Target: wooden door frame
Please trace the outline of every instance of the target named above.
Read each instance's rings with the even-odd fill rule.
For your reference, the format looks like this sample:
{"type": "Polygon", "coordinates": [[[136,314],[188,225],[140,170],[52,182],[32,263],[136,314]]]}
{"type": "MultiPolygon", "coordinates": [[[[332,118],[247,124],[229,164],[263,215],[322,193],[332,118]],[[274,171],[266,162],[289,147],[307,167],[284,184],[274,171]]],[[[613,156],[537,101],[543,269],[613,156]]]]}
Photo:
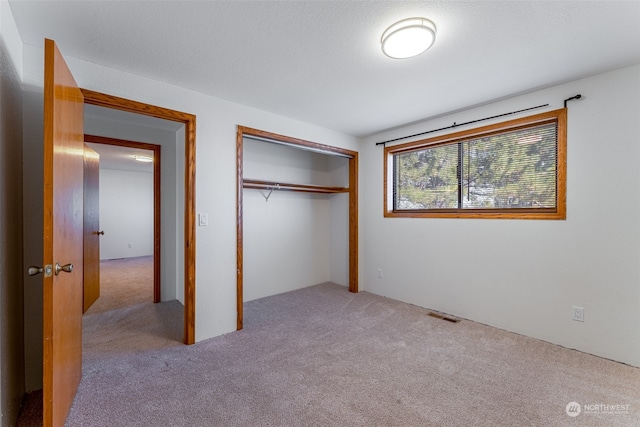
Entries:
{"type": "Polygon", "coordinates": [[[153,216],[154,220],[153,235],[153,302],[157,303],[161,302],[161,277],[160,273],[161,241],[161,146],[156,144],[92,135],[84,134],[84,142],[138,149],[153,151],[153,216]]]}
{"type": "Polygon", "coordinates": [[[195,264],[196,260],[195,223],[195,152],[196,130],[196,116],[191,114],[97,92],[81,88],[85,104],[94,105],[158,118],[183,123],[185,127],[185,198],[184,225],[185,229],[184,244],[185,271],[184,296],[184,344],[195,344],[195,264]]]}
{"type": "Polygon", "coordinates": [[[330,154],[343,156],[348,158],[349,176],[349,186],[348,190],[349,200],[349,286],[349,292],[358,293],[358,152],[338,147],[313,142],[260,130],[238,125],[236,138],[237,188],[237,329],[241,330],[243,326],[243,180],[243,140],[245,136],[274,141],[308,150],[324,152],[330,154]]]}

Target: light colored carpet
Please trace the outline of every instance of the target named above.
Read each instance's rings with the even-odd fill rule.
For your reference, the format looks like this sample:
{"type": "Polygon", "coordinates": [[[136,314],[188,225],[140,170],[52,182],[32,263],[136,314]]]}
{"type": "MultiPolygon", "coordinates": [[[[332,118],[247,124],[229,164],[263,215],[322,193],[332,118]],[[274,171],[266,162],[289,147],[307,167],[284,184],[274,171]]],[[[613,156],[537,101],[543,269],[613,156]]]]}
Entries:
{"type": "Polygon", "coordinates": [[[563,426],[640,426],[640,369],[632,367],[468,321],[455,324],[427,316],[428,310],[363,292],[351,295],[343,286],[324,284],[250,302],[245,305],[245,329],[190,346],[175,345],[155,350],[117,351],[117,340],[98,350],[88,348],[83,377],[66,426],[563,426]],[[626,414],[586,411],[586,405],[629,405],[626,414]],[[583,413],[572,419],[564,410],[572,400],[583,405],[583,413]]]}
{"type": "Polygon", "coordinates": [[[183,330],[184,306],[176,300],[157,304],[153,304],[153,257],[139,257],[135,258],[101,261],[101,296],[83,316],[83,364],[90,364],[97,359],[110,358],[128,354],[134,354],[155,349],[181,345],[183,341],[183,330]]]}
{"type": "Polygon", "coordinates": [[[112,310],[143,303],[153,302],[153,256],[139,257],[109,260],[101,260],[100,265],[100,296],[84,315],[92,315],[106,312],[112,310]]]}

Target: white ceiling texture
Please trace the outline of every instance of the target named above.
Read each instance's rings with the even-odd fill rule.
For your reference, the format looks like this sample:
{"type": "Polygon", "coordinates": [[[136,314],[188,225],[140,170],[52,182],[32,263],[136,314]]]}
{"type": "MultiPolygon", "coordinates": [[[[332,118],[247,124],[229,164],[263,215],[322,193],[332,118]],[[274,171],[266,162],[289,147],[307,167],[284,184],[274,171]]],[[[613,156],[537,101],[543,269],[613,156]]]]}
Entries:
{"type": "Polygon", "coordinates": [[[41,46],[45,37],[54,39],[66,55],[169,83],[356,136],[364,136],[398,126],[640,62],[640,2],[634,1],[311,1],[31,1],[9,0],[23,43],[41,46]],[[401,60],[388,59],[380,50],[380,37],[383,31],[397,20],[417,16],[433,20],[438,28],[435,46],[416,58],[401,60]]]}

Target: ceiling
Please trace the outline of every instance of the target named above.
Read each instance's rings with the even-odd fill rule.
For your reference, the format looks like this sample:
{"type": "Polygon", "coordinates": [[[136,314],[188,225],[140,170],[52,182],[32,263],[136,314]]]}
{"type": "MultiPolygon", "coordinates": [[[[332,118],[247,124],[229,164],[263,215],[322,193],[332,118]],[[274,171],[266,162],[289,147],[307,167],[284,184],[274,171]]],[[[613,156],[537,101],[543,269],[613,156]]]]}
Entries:
{"type": "Polygon", "coordinates": [[[362,136],[632,64],[640,63],[640,2],[513,1],[138,1],[29,1],[9,0],[23,43],[42,47],[44,37],[55,39],[63,54],[203,93],[356,136],[362,136]],[[434,47],[414,59],[392,60],[380,51],[380,35],[395,21],[416,15],[434,20],[438,31],[434,47]]]}
{"type": "Polygon", "coordinates": [[[153,173],[153,163],[148,163],[136,161],[134,156],[148,156],[153,158],[154,154],[152,150],[147,150],[109,145],[94,143],[87,143],[87,145],[98,153],[100,157],[99,165],[100,169],[105,169],[140,172],[153,173]]]}

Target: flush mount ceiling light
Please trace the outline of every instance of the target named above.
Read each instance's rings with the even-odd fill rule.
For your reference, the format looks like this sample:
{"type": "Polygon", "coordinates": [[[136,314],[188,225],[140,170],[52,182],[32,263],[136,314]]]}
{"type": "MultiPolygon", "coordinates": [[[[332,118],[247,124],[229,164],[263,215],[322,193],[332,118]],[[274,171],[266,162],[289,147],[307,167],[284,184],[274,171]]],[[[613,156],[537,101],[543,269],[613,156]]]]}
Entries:
{"type": "Polygon", "coordinates": [[[399,21],[387,28],[381,36],[382,51],[388,56],[395,59],[403,59],[417,56],[431,47],[435,40],[436,32],[436,27],[434,23],[428,19],[416,17],[417,18],[410,18],[399,21]]]}
{"type": "Polygon", "coordinates": [[[153,157],[149,156],[137,155],[133,158],[137,161],[148,163],[153,162],[153,157]]]}

